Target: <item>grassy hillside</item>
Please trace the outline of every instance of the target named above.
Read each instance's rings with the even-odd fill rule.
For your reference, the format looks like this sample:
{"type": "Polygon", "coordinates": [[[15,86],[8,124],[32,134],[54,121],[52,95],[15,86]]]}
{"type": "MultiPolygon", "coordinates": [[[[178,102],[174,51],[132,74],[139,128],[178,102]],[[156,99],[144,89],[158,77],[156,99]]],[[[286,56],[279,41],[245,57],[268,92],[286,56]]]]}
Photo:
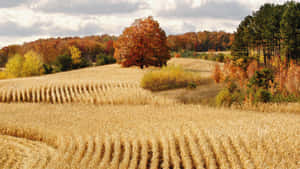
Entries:
{"type": "MultiPolygon", "coordinates": [[[[154,93],[143,89],[138,85],[143,74],[155,68],[141,70],[137,68],[121,68],[117,65],[90,68],[38,77],[17,79],[0,80],[0,110],[0,168],[8,169],[12,168],[87,169],[118,169],[140,169],[179,168],[192,169],[221,168],[225,169],[232,168],[276,168],[280,169],[284,168],[295,169],[299,168],[300,126],[300,105],[272,106],[275,110],[285,111],[291,108],[294,113],[265,113],[219,108],[213,108],[197,105],[183,105],[184,100],[195,99],[191,101],[208,98],[214,95],[220,86],[212,82],[201,86],[194,90],[180,89],[154,93]]],[[[204,76],[210,76],[215,63],[196,59],[172,59],[169,64],[180,65],[186,69],[200,74],[204,76]]]]}

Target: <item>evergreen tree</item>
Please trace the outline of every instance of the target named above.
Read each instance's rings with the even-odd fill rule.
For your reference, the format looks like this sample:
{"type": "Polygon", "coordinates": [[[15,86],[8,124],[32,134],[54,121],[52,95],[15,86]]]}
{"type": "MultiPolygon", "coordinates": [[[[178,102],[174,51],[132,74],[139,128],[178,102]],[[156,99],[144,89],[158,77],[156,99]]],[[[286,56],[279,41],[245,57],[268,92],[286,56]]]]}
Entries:
{"type": "Polygon", "coordinates": [[[298,59],[300,56],[300,3],[296,3],[292,1],[287,3],[285,9],[283,13],[282,19],[280,23],[280,30],[283,41],[282,40],[284,48],[283,49],[286,56],[288,60],[293,59],[298,59]]]}
{"type": "Polygon", "coordinates": [[[265,4],[261,6],[259,10],[253,13],[253,16],[246,16],[239,26],[235,35],[235,39],[233,43],[231,51],[235,59],[241,58],[250,57],[254,55],[259,56],[263,55],[263,61],[266,66],[268,66],[270,61],[276,57],[280,61],[283,57],[287,57],[287,60],[300,58],[300,3],[293,2],[288,2],[283,5],[265,4]]]}

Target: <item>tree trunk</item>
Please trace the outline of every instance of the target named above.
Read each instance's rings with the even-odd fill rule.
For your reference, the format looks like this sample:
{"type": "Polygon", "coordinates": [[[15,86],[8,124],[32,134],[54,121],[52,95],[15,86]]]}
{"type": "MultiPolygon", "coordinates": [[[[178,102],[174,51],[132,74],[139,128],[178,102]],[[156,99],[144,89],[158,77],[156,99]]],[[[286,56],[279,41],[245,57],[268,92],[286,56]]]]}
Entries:
{"type": "Polygon", "coordinates": [[[263,51],[264,63],[265,67],[267,63],[267,61],[265,49],[263,46],[263,51]]]}

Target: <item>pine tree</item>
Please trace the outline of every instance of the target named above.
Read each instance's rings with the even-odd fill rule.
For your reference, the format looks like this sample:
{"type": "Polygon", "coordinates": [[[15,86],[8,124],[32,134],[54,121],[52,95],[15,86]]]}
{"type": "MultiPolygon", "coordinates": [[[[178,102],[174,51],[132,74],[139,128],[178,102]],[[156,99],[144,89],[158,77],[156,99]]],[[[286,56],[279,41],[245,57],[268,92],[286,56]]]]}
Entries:
{"type": "Polygon", "coordinates": [[[285,55],[286,55],[288,61],[291,59],[296,59],[300,57],[300,3],[296,4],[296,3],[292,1],[293,2],[288,2],[285,9],[283,13],[282,19],[280,23],[280,30],[283,41],[285,55]]]}

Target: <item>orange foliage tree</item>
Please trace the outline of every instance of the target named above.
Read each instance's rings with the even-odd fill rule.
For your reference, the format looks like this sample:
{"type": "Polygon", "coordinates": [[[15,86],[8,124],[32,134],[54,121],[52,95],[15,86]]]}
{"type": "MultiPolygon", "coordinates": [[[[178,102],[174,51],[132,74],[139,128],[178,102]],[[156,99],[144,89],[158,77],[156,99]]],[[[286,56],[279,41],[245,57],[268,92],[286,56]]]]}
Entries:
{"type": "Polygon", "coordinates": [[[219,64],[216,64],[214,70],[213,71],[213,75],[212,75],[214,80],[215,80],[216,83],[220,83],[223,79],[224,81],[223,76],[224,76],[220,67],[219,64]]]}
{"type": "Polygon", "coordinates": [[[169,49],[167,45],[167,38],[165,32],[160,28],[159,23],[152,18],[153,17],[148,17],[148,18],[136,20],[132,25],[124,30],[123,33],[114,44],[115,51],[114,56],[118,63],[122,64],[122,66],[127,67],[135,65],[142,67],[151,65],[160,67],[166,65],[166,63],[171,57],[169,53],[169,49]]]}

